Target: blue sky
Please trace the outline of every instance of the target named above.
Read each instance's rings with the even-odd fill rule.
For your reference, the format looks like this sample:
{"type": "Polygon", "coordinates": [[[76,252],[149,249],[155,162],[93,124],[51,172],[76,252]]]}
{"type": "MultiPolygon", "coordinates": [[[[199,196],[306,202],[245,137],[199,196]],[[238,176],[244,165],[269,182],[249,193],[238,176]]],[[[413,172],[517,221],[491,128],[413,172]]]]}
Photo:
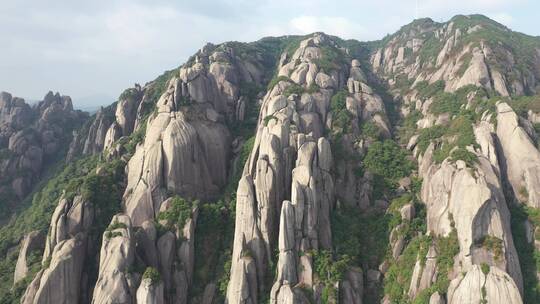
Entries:
{"type": "Polygon", "coordinates": [[[0,0],[0,90],[31,99],[40,99],[49,89],[72,96],[75,104],[82,107],[111,103],[125,88],[154,79],[165,70],[178,66],[208,41],[216,43],[232,40],[252,41],[268,35],[304,34],[318,31],[359,40],[376,40],[418,17],[430,17],[436,21],[445,21],[457,14],[482,13],[518,31],[536,36],[540,35],[540,0],[418,0],[418,11],[415,0],[348,0],[344,1],[300,0],[275,0],[271,1],[249,0],[179,0],[175,1],[155,0],[100,0],[84,1],[62,0],[0,0]]]}

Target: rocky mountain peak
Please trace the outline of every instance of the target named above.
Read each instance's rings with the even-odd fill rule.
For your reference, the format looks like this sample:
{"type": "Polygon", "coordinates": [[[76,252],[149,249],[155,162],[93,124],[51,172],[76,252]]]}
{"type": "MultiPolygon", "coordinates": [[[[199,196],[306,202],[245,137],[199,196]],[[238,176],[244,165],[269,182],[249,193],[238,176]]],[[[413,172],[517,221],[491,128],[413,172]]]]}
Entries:
{"type": "MultiPolygon", "coordinates": [[[[22,98],[12,97],[10,93],[2,92],[0,96],[0,170],[2,174],[0,178],[0,190],[5,205],[1,208],[15,207],[30,191],[48,165],[62,153],[65,143],[70,141],[71,130],[75,129],[88,117],[84,114],[73,110],[72,102],[70,96],[62,96],[58,93],[48,92],[42,101],[31,107],[22,98]]],[[[2,213],[9,213],[8,209],[4,209],[2,213]]]]}

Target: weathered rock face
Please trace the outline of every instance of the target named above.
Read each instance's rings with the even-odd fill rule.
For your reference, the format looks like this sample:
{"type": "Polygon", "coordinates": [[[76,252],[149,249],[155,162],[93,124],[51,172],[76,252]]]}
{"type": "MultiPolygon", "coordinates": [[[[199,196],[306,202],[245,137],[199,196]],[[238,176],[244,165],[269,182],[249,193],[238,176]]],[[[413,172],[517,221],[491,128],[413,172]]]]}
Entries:
{"type": "Polygon", "coordinates": [[[280,230],[279,245],[278,280],[272,289],[272,302],[292,303],[292,286],[298,281],[296,263],[301,241],[305,251],[312,248],[329,248],[331,244],[329,221],[330,207],[333,203],[333,179],[324,169],[328,169],[332,158],[328,141],[321,137],[332,91],[343,77],[338,73],[331,76],[318,71],[317,66],[308,62],[313,59],[320,58],[321,52],[319,46],[327,37],[317,36],[302,42],[291,58],[282,59],[279,75],[291,74],[291,78],[298,81],[297,85],[307,85],[315,82],[322,87],[319,92],[303,96],[293,95],[288,98],[283,93],[292,84],[285,81],[278,82],[266,95],[263,101],[254,147],[246,164],[237,194],[235,237],[234,241],[230,282],[227,297],[228,303],[258,302],[259,293],[264,291],[269,282],[265,282],[272,251],[275,247],[275,231],[280,230]],[[276,216],[281,212],[281,222],[276,216]],[[292,202],[282,201],[289,197],[292,202]]]}
{"type": "MultiPolygon", "coordinates": [[[[226,183],[229,175],[229,157],[231,153],[231,136],[226,124],[226,120],[235,120],[235,110],[241,98],[239,84],[245,82],[260,83],[262,72],[258,70],[259,62],[240,61],[231,48],[207,46],[197,54],[195,62],[180,69],[178,77],[174,77],[168,84],[166,92],[162,95],[157,103],[157,111],[149,118],[144,144],[138,147],[128,166],[128,185],[124,197],[126,212],[132,219],[134,225],[139,226],[145,221],[155,216],[167,192],[181,195],[188,198],[208,200],[215,198],[226,183]]],[[[120,121],[114,128],[125,129],[120,121]]]]}
{"type": "Polygon", "coordinates": [[[52,217],[48,235],[45,244],[45,248],[43,256],[43,262],[45,263],[54,253],[56,246],[63,241],[74,237],[80,233],[85,234],[91,229],[94,219],[94,207],[92,203],[83,199],[82,195],[77,195],[71,198],[64,196],[61,197],[60,201],[55,210],[52,217]]]}
{"type": "Polygon", "coordinates": [[[103,236],[103,242],[101,248],[99,268],[99,276],[94,289],[92,303],[96,304],[103,303],[135,303],[135,295],[137,279],[136,275],[129,273],[135,258],[135,245],[131,228],[131,222],[128,216],[122,215],[117,215],[113,217],[111,224],[103,236]]]}
{"type": "Polygon", "coordinates": [[[417,259],[413,272],[409,289],[408,294],[411,299],[414,299],[419,293],[432,285],[436,281],[437,275],[437,253],[434,247],[435,246],[431,246],[426,256],[424,265],[417,259]]]}
{"type": "MultiPolygon", "coordinates": [[[[131,217],[134,225],[139,227],[144,221],[154,218],[159,210],[161,203],[165,200],[167,192],[180,194],[184,197],[206,199],[215,197],[226,182],[228,167],[227,159],[230,152],[230,137],[228,129],[221,123],[208,120],[205,116],[191,121],[182,111],[177,111],[175,98],[180,98],[178,89],[179,79],[174,79],[169,86],[169,90],[159,100],[157,114],[151,117],[147,129],[144,144],[138,146],[128,165],[128,184],[124,197],[126,213],[131,217]]],[[[189,107],[194,113],[204,113],[212,106],[205,104],[189,107]]]]}
{"type": "Polygon", "coordinates": [[[10,136],[13,131],[22,129],[30,124],[33,115],[31,107],[20,98],[14,97],[10,94],[6,92],[0,92],[0,108],[1,136],[2,134],[0,143],[4,146],[8,141],[10,136]]]}
{"type": "Polygon", "coordinates": [[[514,194],[519,201],[523,202],[532,207],[540,208],[540,153],[533,144],[530,138],[524,129],[520,126],[518,117],[514,111],[505,103],[499,103],[497,106],[497,136],[499,140],[502,152],[502,167],[512,187],[514,194]]]}
{"type": "Polygon", "coordinates": [[[364,282],[362,270],[353,268],[348,271],[345,279],[342,284],[341,299],[341,303],[348,304],[360,304],[364,303],[362,299],[363,299],[364,282]]]}
{"type": "Polygon", "coordinates": [[[509,278],[508,274],[495,267],[490,267],[489,272],[484,274],[479,265],[474,265],[463,278],[461,275],[450,283],[448,294],[448,304],[459,303],[483,303],[480,301],[484,300],[488,303],[514,303],[518,304],[523,302],[517,287],[512,279],[509,278]]]}
{"type": "Polygon", "coordinates": [[[43,249],[45,242],[45,238],[44,234],[39,231],[32,231],[24,237],[24,238],[21,242],[19,254],[16,265],[15,270],[13,282],[16,283],[22,279],[27,275],[28,271],[28,267],[27,263],[28,255],[37,250],[43,249]]]}
{"type": "MultiPolygon", "coordinates": [[[[510,229],[510,217],[498,175],[496,175],[490,162],[484,155],[478,155],[479,162],[474,169],[474,176],[462,160],[453,164],[447,159],[440,165],[432,164],[424,175],[424,182],[422,186],[422,200],[426,203],[428,230],[435,235],[448,236],[455,229],[458,237],[460,252],[456,258],[455,268],[456,272],[467,271],[475,264],[486,263],[494,266],[510,274],[520,291],[522,287],[522,281],[521,272],[510,229]],[[493,238],[499,240],[501,244],[501,253],[490,252],[488,248],[483,248],[482,241],[486,238],[493,238]]],[[[429,155],[424,155],[423,162],[429,162],[429,155]]]]}
{"type": "Polygon", "coordinates": [[[111,125],[111,118],[109,114],[103,109],[101,109],[97,112],[95,120],[92,123],[88,132],[88,136],[84,142],[83,155],[87,155],[100,153],[103,149],[106,135],[108,127],[111,125]]]}
{"type": "Polygon", "coordinates": [[[117,103],[99,110],[83,128],[77,132],[72,141],[68,153],[68,160],[72,160],[81,155],[89,155],[98,154],[112,148],[117,140],[124,136],[128,136],[135,130],[137,117],[145,115],[147,108],[141,106],[145,98],[149,98],[148,95],[154,94],[155,88],[155,84],[151,82],[143,87],[137,84],[132,88],[127,89],[121,94],[117,103]]]}
{"type": "Polygon", "coordinates": [[[148,279],[144,279],[139,287],[137,291],[137,303],[160,304],[166,303],[164,299],[164,290],[162,282],[155,283],[148,279]]]}
{"type": "Polygon", "coordinates": [[[6,206],[12,206],[25,197],[40,178],[42,171],[48,166],[52,159],[57,159],[63,147],[70,139],[72,130],[78,126],[86,119],[86,115],[73,110],[71,99],[67,96],[63,96],[50,92],[36,106],[30,107],[22,98],[12,97],[9,93],[1,92],[0,97],[0,194],[6,206]]]}
{"type": "Polygon", "coordinates": [[[75,303],[79,301],[81,296],[81,291],[84,287],[82,278],[86,276],[83,270],[87,256],[88,232],[92,225],[94,216],[93,204],[84,200],[81,195],[70,198],[62,197],[54,213],[45,244],[45,249],[43,255],[43,270],[38,273],[27,289],[21,303],[75,303]]]}
{"type": "Polygon", "coordinates": [[[126,90],[121,96],[117,106],[115,115],[116,117],[116,121],[120,127],[124,136],[126,136],[132,133],[135,125],[137,110],[142,97],[143,92],[140,86],[136,85],[136,87],[131,89],[126,90]]]}
{"type": "Polygon", "coordinates": [[[52,254],[49,267],[42,274],[40,280],[39,288],[34,296],[33,303],[42,303],[46,304],[53,303],[61,303],[66,304],[79,302],[82,273],[85,258],[86,236],[82,233],[80,233],[71,238],[60,242],[56,245],[52,254]]]}

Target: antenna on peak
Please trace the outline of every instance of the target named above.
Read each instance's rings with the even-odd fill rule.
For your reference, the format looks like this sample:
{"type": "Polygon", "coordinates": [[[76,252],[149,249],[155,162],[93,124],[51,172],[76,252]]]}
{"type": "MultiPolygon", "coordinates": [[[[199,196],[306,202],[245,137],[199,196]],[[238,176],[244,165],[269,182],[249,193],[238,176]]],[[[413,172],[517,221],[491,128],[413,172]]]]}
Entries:
{"type": "Polygon", "coordinates": [[[415,19],[416,21],[419,17],[419,9],[418,0],[415,0],[415,19]]]}

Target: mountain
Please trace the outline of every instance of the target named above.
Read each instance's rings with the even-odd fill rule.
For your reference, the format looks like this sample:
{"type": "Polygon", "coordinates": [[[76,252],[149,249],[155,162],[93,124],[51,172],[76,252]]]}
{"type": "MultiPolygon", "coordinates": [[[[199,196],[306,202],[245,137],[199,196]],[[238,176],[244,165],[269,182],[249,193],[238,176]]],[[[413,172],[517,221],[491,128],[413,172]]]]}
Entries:
{"type": "MultiPolygon", "coordinates": [[[[50,94],[35,109],[3,92],[0,104],[4,155],[2,163],[28,164],[25,149],[15,149],[18,133],[34,135],[23,137],[25,144],[44,151],[54,142],[56,157],[29,177],[26,191],[1,203],[7,215],[0,232],[0,303],[227,303],[231,304],[280,303],[539,303],[540,223],[540,39],[515,32],[481,15],[457,16],[442,24],[428,19],[417,20],[379,41],[363,42],[317,33],[304,36],[267,37],[252,43],[227,42],[219,45],[207,44],[179,68],[168,71],[151,82],[126,89],[115,102],[89,117],[72,109],[69,98],[50,94]],[[45,120],[43,113],[59,109],[62,120],[45,120]],[[59,132],[45,136],[55,123],[59,132]]],[[[13,190],[18,175],[3,165],[0,170],[13,190]]]]}

